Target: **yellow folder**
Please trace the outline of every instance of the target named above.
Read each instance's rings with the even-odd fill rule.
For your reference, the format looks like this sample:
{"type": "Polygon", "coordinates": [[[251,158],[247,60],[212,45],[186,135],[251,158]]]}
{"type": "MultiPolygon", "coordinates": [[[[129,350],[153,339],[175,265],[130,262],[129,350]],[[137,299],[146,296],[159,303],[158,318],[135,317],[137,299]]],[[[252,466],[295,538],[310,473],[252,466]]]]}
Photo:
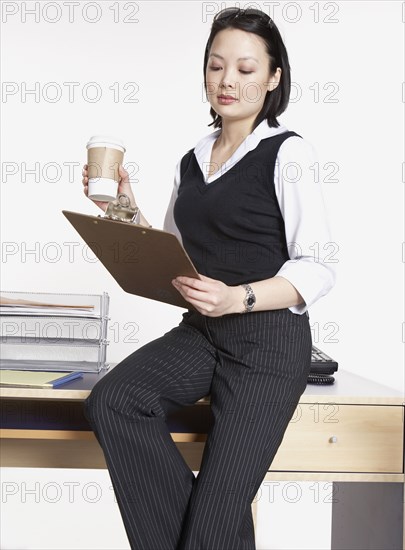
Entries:
{"type": "Polygon", "coordinates": [[[82,377],[82,372],[67,372],[60,373],[40,371],[16,370],[0,370],[0,386],[15,386],[22,387],[45,388],[53,388],[74,379],[82,377]]]}

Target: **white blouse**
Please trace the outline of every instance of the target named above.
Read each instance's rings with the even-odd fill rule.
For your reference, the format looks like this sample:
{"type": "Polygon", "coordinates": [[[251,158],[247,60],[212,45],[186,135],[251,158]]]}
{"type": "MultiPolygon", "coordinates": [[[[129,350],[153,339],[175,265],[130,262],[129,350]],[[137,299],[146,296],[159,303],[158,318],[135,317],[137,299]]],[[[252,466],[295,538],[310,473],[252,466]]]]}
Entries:
{"type": "MultiPolygon", "coordinates": [[[[279,149],[275,165],[274,180],[276,194],[284,221],[287,244],[290,259],[285,262],[276,275],[284,277],[295,287],[306,302],[289,308],[293,313],[302,314],[315,302],[330,291],[336,282],[337,245],[332,240],[320,182],[315,182],[314,173],[314,165],[317,161],[316,153],[311,144],[304,139],[296,136],[291,136],[284,141],[279,149]]],[[[195,147],[194,152],[207,185],[214,181],[232,167],[247,153],[256,148],[262,139],[289,131],[284,125],[270,129],[265,118],[245,139],[229,159],[209,177],[207,178],[213,144],[222,130],[217,130],[200,139],[195,147]]],[[[176,235],[182,244],[182,237],[174,221],[173,210],[180,182],[180,159],[176,165],[173,190],[164,220],[163,229],[176,235]]]]}

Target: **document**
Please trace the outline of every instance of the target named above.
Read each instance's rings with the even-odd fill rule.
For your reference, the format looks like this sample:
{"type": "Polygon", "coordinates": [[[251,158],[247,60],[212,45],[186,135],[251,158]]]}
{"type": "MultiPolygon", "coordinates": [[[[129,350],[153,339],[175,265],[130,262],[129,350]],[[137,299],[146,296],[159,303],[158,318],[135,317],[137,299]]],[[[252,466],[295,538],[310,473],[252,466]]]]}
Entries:
{"type": "Polygon", "coordinates": [[[0,295],[0,314],[7,315],[28,315],[47,316],[51,315],[64,316],[88,316],[94,312],[94,305],[76,305],[57,303],[49,303],[20,299],[9,298],[0,295]]]}
{"type": "Polygon", "coordinates": [[[39,388],[54,388],[77,378],[82,378],[83,376],[81,372],[71,372],[58,374],[56,373],[40,371],[14,370],[0,370],[0,386],[9,386],[39,388]]]}

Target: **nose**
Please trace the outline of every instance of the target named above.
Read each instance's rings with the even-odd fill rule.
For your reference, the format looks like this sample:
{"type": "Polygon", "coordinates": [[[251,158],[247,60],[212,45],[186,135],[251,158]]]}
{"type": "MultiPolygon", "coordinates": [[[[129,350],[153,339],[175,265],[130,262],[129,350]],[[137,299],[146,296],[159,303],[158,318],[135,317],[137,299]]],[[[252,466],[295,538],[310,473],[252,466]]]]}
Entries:
{"type": "Polygon", "coordinates": [[[220,85],[222,88],[226,88],[230,87],[234,88],[235,86],[235,81],[231,69],[227,69],[226,71],[224,70],[222,74],[222,77],[220,85]]]}

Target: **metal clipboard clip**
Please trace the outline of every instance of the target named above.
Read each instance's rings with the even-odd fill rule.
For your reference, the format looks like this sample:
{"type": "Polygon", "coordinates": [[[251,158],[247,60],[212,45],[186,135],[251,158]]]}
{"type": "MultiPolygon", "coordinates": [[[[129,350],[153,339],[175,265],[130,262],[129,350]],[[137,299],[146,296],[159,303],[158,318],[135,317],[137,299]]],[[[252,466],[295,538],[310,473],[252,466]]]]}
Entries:
{"type": "Polygon", "coordinates": [[[139,224],[140,218],[140,211],[139,207],[132,208],[131,206],[129,197],[123,193],[119,193],[116,199],[109,202],[107,208],[105,212],[104,218],[129,223],[139,224]]]}

